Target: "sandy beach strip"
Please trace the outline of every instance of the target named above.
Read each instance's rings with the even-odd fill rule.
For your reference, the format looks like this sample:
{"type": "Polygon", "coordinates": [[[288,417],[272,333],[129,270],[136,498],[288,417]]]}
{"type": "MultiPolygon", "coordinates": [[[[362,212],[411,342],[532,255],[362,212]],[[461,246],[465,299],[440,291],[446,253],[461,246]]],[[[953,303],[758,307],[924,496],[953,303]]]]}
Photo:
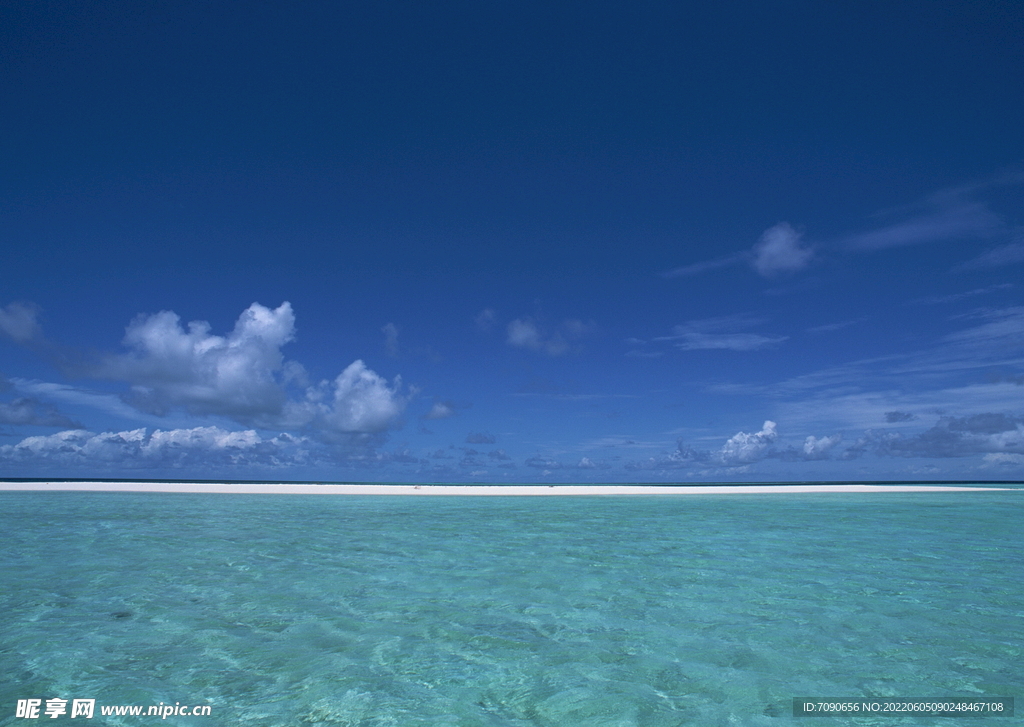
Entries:
{"type": "Polygon", "coordinates": [[[0,491],[86,491],[184,493],[360,495],[455,496],[580,496],[758,494],[935,492],[973,492],[1018,489],[999,487],[977,487],[948,485],[882,484],[877,485],[865,484],[734,485],[496,485],[336,484],[296,484],[112,482],[82,482],[33,481],[29,482],[0,482],[0,491]]]}

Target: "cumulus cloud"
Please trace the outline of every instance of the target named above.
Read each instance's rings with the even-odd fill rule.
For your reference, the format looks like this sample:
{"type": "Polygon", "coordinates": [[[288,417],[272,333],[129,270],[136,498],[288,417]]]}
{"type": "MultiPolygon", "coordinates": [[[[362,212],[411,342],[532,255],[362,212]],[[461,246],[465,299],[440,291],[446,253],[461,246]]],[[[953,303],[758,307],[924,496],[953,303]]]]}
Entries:
{"type": "Polygon", "coordinates": [[[40,336],[41,330],[37,320],[38,314],[38,308],[31,304],[19,302],[13,302],[4,307],[0,308],[0,332],[7,336],[17,343],[25,343],[40,336]]]}
{"type": "Polygon", "coordinates": [[[495,449],[487,453],[489,458],[500,461],[508,461],[512,458],[502,449],[495,449]]]}
{"type": "Polygon", "coordinates": [[[180,318],[170,310],[137,318],[128,326],[124,340],[129,353],[107,357],[95,373],[100,377],[129,382],[132,388],[126,400],[139,410],[161,415],[180,408],[194,415],[223,415],[248,426],[295,428],[309,428],[330,433],[375,433],[384,431],[396,421],[408,400],[401,393],[400,376],[391,384],[357,359],[332,381],[325,380],[307,387],[300,398],[290,398],[285,386],[306,384],[307,375],[300,363],[284,360],[281,348],[295,337],[295,319],[290,303],[284,302],[274,310],[254,302],[239,318],[233,330],[226,336],[213,335],[208,322],[194,321],[183,327],[180,318]]]}
{"type": "Polygon", "coordinates": [[[715,459],[722,464],[731,466],[750,463],[761,459],[767,449],[778,437],[776,423],[766,419],[761,430],[755,433],[739,432],[731,437],[715,455],[715,459]]]}
{"type": "Polygon", "coordinates": [[[496,437],[492,434],[485,432],[474,432],[476,433],[471,433],[466,436],[465,442],[471,444],[492,444],[496,443],[496,437]]]}
{"type": "Polygon", "coordinates": [[[511,321],[507,327],[507,345],[542,352],[552,356],[559,356],[579,349],[579,342],[594,331],[594,323],[586,323],[577,319],[566,319],[556,329],[549,331],[545,330],[533,319],[526,317],[511,321]]]}
{"type": "Polygon", "coordinates": [[[771,277],[800,270],[807,266],[813,257],[813,251],[808,247],[801,244],[802,235],[786,222],[782,222],[765,231],[753,249],[752,265],[759,274],[765,277],[771,277]]]}
{"type": "Polygon", "coordinates": [[[0,403],[0,424],[78,428],[82,425],[75,422],[60,412],[53,406],[28,397],[20,397],[9,403],[0,403]]]}
{"type": "Polygon", "coordinates": [[[392,386],[385,379],[366,367],[362,360],[355,360],[333,382],[332,399],[330,405],[319,404],[318,412],[331,428],[343,432],[382,432],[401,414],[406,402],[400,395],[401,381],[398,376],[392,386]]]}
{"type": "Polygon", "coordinates": [[[178,316],[170,311],[138,317],[127,327],[124,343],[131,351],[123,355],[108,357],[98,372],[103,377],[130,382],[132,386],[131,403],[146,411],[162,414],[177,406],[195,414],[220,414],[244,421],[279,413],[287,398],[275,376],[283,367],[282,346],[294,338],[294,315],[290,305],[286,302],[272,310],[254,302],[239,318],[232,332],[226,336],[211,335],[209,323],[194,320],[184,329],[178,316]]]}
{"type": "Polygon", "coordinates": [[[831,450],[842,440],[841,435],[835,435],[818,438],[812,435],[807,437],[803,445],[802,450],[804,458],[815,460],[828,458],[831,450]]]}
{"type": "Polygon", "coordinates": [[[884,416],[886,423],[895,423],[912,421],[916,419],[915,415],[909,412],[895,411],[887,411],[884,416]]]}

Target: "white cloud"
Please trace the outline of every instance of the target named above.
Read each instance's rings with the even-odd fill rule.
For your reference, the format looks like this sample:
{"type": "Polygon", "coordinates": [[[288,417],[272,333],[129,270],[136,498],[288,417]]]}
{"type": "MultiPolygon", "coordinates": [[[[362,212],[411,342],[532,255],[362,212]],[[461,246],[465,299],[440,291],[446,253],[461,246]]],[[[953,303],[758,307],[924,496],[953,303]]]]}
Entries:
{"type": "Polygon", "coordinates": [[[835,435],[818,438],[812,435],[807,437],[802,448],[803,456],[807,459],[826,459],[831,449],[842,440],[841,435],[835,435]]]}
{"type": "Polygon", "coordinates": [[[454,416],[455,412],[451,405],[443,402],[435,402],[431,408],[423,417],[423,419],[432,420],[436,420],[448,418],[454,416]]]}
{"type": "Polygon", "coordinates": [[[108,358],[98,373],[105,378],[127,381],[133,384],[131,402],[143,410],[163,413],[176,406],[197,414],[221,414],[244,422],[279,414],[287,398],[275,377],[284,362],[280,347],[294,338],[294,315],[287,301],[273,311],[255,302],[239,318],[232,332],[226,337],[211,335],[209,324],[204,321],[189,322],[187,331],[182,328],[179,316],[169,311],[137,318],[128,326],[124,340],[131,353],[108,358]]]}
{"type": "Polygon", "coordinates": [[[813,257],[813,251],[808,247],[801,245],[801,235],[786,222],[782,222],[765,231],[753,249],[754,257],[752,263],[756,271],[764,277],[772,277],[782,273],[795,272],[807,266],[813,257]]]}
{"type": "Polygon", "coordinates": [[[776,423],[766,419],[761,430],[755,433],[739,432],[729,439],[715,455],[715,459],[726,465],[733,465],[746,464],[760,459],[768,448],[778,437],[776,423]]]}
{"type": "Polygon", "coordinates": [[[366,367],[361,359],[350,364],[334,381],[322,381],[316,386],[307,388],[304,401],[286,401],[280,416],[274,419],[275,423],[289,429],[309,429],[328,436],[334,434],[381,433],[392,425],[404,409],[408,399],[400,394],[401,378],[396,376],[393,384],[389,385],[385,379],[366,367]]]}
{"type": "Polygon", "coordinates": [[[386,380],[365,366],[362,360],[357,360],[348,366],[334,381],[333,407],[325,411],[325,418],[335,429],[345,432],[379,432],[384,430],[399,416],[406,402],[399,394],[401,383],[400,377],[396,377],[394,385],[389,387],[386,380]]]}
{"type": "Polygon", "coordinates": [[[38,309],[30,304],[13,302],[0,309],[0,332],[6,335],[16,342],[25,343],[39,336],[41,330],[37,320],[38,309]]]}
{"type": "Polygon", "coordinates": [[[178,316],[169,311],[137,318],[129,325],[124,341],[130,353],[107,357],[97,372],[100,377],[129,382],[133,386],[127,400],[140,410],[162,415],[179,408],[193,414],[226,416],[245,425],[265,427],[308,428],[329,433],[375,433],[383,431],[396,421],[408,400],[401,393],[400,376],[391,384],[357,359],[333,380],[306,387],[303,398],[291,399],[284,387],[289,384],[302,385],[308,377],[300,363],[285,361],[280,348],[295,336],[295,317],[287,301],[274,310],[254,302],[240,317],[228,336],[212,336],[208,322],[192,321],[185,330],[178,316]]]}

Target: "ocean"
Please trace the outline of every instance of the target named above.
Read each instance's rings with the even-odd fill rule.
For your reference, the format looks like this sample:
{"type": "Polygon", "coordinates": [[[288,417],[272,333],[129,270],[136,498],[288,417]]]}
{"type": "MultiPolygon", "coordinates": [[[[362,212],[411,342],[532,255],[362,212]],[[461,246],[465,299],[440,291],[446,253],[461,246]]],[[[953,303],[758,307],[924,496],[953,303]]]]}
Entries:
{"type": "Polygon", "coordinates": [[[929,718],[909,713],[794,716],[794,698],[884,703],[958,698],[985,702],[1024,695],[1024,492],[1011,492],[563,497],[417,497],[0,491],[0,726],[28,724],[338,726],[677,727],[681,725],[1005,725],[1021,719],[998,713],[929,718]],[[149,706],[162,710],[209,707],[209,716],[146,716],[149,706]],[[75,700],[94,700],[94,717],[70,716],[75,700]],[[134,704],[143,714],[100,714],[134,704]],[[23,717],[32,706],[38,700],[38,719],[23,717]]]}

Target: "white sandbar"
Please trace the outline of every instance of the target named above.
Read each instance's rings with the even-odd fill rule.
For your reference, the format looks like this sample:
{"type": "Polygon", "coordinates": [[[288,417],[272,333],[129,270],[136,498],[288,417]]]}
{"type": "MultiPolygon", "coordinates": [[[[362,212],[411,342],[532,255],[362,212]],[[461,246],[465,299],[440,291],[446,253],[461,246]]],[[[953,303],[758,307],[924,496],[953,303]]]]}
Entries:
{"type": "Polygon", "coordinates": [[[321,484],[241,484],[217,483],[98,482],[35,482],[0,482],[0,491],[92,491],[196,493],[276,494],[386,495],[509,496],[562,496],[754,494],[851,493],[920,492],[967,492],[1007,490],[1018,488],[929,485],[808,484],[804,485],[671,485],[661,486],[639,485],[509,485],[321,484]]]}

